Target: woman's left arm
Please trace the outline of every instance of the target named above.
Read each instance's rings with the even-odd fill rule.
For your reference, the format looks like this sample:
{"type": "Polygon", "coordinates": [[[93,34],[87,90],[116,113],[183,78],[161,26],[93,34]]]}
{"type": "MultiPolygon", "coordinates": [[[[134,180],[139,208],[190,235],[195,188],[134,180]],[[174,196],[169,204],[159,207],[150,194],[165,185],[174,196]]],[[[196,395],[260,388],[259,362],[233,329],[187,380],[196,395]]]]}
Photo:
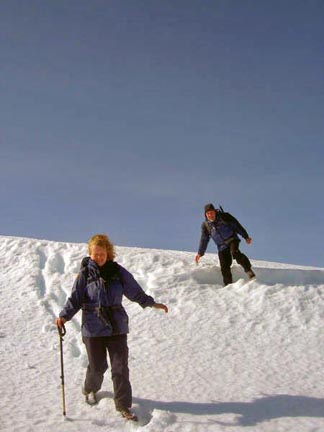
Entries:
{"type": "Polygon", "coordinates": [[[134,301],[144,308],[147,307],[152,307],[158,309],[162,309],[166,312],[168,312],[168,307],[160,303],[156,303],[152,297],[146,294],[130,272],[129,273],[126,269],[119,265],[120,269],[120,273],[125,295],[129,300],[134,301]]]}

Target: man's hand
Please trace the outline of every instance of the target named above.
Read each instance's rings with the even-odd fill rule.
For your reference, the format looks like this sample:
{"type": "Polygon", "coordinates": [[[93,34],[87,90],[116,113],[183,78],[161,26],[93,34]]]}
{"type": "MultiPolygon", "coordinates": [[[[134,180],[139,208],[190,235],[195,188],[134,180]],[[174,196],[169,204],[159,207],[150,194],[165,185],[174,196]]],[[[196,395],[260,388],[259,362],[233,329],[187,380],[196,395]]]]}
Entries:
{"type": "Polygon", "coordinates": [[[251,244],[252,240],[253,239],[249,237],[245,240],[247,244],[251,244]]]}
{"type": "Polygon", "coordinates": [[[201,257],[202,256],[198,254],[195,256],[195,261],[197,265],[199,261],[201,257]]]}

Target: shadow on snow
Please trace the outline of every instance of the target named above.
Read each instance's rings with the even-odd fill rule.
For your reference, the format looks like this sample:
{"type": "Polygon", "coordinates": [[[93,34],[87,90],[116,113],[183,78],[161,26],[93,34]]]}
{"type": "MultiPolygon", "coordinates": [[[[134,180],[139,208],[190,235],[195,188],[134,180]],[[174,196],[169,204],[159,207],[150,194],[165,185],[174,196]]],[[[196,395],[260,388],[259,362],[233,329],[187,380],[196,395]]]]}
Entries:
{"type": "MultiPolygon", "coordinates": [[[[177,414],[181,413],[201,416],[231,414],[238,416],[233,422],[227,422],[208,419],[208,423],[217,423],[226,426],[252,426],[275,419],[287,417],[303,417],[324,418],[324,399],[304,396],[288,395],[276,395],[266,396],[247,402],[219,402],[201,403],[178,401],[165,402],[133,397],[134,403],[139,405],[142,417],[146,418],[147,422],[151,421],[153,410],[166,411],[170,413],[177,414]]],[[[100,399],[113,396],[111,392],[100,392],[98,395],[100,399]]]]}
{"type": "Polygon", "coordinates": [[[324,418],[324,399],[319,399],[310,397],[286,395],[275,395],[263,397],[249,402],[214,402],[210,403],[172,402],[167,402],[153,401],[136,398],[133,400],[151,410],[155,409],[164,410],[175,413],[185,413],[197,415],[207,415],[236,414],[238,417],[234,423],[217,422],[221,424],[231,426],[254,426],[260,423],[274,419],[286,417],[320,417],[324,418]]]}

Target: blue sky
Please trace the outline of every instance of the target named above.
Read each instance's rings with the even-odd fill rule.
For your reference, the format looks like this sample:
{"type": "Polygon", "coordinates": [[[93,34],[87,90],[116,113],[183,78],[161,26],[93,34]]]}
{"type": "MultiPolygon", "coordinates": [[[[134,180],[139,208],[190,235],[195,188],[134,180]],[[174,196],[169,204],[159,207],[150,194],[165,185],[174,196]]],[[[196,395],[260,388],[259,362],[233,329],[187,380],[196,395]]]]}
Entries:
{"type": "MultiPolygon", "coordinates": [[[[241,249],[253,259],[319,266],[324,266],[323,229],[324,99],[324,2],[310,1],[168,0],[69,0],[26,1],[8,0],[0,3],[1,40],[0,195],[2,206],[0,221],[0,234],[85,243],[95,232],[106,232],[117,245],[197,251],[204,204],[208,202],[221,205],[237,217],[250,233],[254,243],[241,249]]],[[[216,247],[210,243],[209,252],[216,252],[216,247]]]]}

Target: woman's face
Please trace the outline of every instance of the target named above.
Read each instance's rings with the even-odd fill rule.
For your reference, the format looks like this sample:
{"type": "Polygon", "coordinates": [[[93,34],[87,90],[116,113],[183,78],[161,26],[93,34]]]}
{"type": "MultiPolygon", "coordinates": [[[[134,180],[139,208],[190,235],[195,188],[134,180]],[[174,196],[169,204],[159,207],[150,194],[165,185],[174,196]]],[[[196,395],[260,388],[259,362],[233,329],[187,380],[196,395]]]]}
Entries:
{"type": "Polygon", "coordinates": [[[106,263],[108,255],[106,249],[100,246],[93,245],[92,247],[91,245],[91,250],[90,257],[98,266],[102,266],[106,263]]]}

